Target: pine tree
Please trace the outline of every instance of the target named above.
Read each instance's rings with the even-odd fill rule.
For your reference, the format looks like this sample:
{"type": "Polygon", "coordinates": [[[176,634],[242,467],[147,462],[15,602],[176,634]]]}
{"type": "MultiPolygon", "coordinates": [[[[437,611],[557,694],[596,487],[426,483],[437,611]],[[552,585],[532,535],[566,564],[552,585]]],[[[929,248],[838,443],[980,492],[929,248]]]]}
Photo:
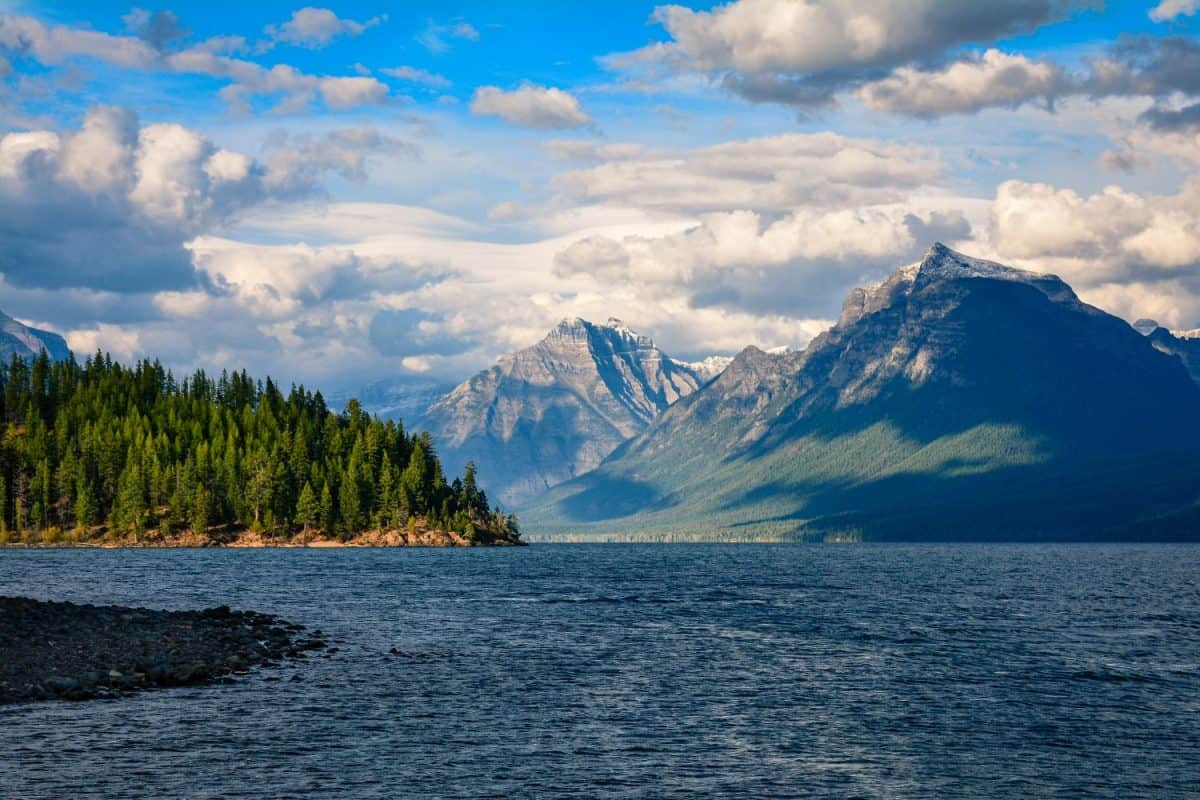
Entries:
{"type": "Polygon", "coordinates": [[[119,478],[116,503],[114,507],[113,518],[115,526],[138,535],[145,529],[146,510],[144,483],[140,467],[136,460],[131,459],[119,478]]]}
{"type": "Polygon", "coordinates": [[[201,371],[178,381],[158,363],[142,361],[128,368],[99,353],[80,362],[14,359],[0,366],[0,511],[0,531],[11,525],[22,536],[31,525],[44,531],[73,524],[83,532],[109,519],[114,530],[138,533],[152,523],[165,532],[185,523],[200,532],[217,523],[289,531],[316,526],[349,537],[370,527],[398,527],[410,521],[467,531],[468,525],[504,527],[506,520],[490,511],[472,465],[464,479],[447,482],[430,435],[408,435],[402,425],[369,417],[355,401],[344,414],[331,413],[320,395],[295,386],[285,397],[271,379],[259,383],[244,372],[224,372],[215,380],[201,371]]]}
{"type": "Polygon", "coordinates": [[[326,481],[323,485],[320,501],[320,524],[323,530],[327,532],[332,531],[335,523],[334,514],[334,505],[332,493],[329,483],[326,481]]]}
{"type": "Polygon", "coordinates": [[[351,474],[347,474],[339,487],[338,500],[338,510],[341,521],[340,532],[346,536],[362,528],[361,500],[356,478],[351,474]]]}
{"type": "Polygon", "coordinates": [[[199,534],[204,534],[210,525],[212,506],[212,496],[208,489],[201,484],[195,488],[190,507],[189,522],[192,531],[199,534]]]}
{"type": "Polygon", "coordinates": [[[81,477],[77,480],[76,499],[74,511],[77,527],[81,532],[85,533],[93,526],[99,522],[99,510],[91,483],[81,477]]]}
{"type": "Polygon", "coordinates": [[[321,511],[316,496],[312,489],[311,484],[306,481],[299,495],[297,502],[295,522],[301,525],[304,533],[308,533],[310,528],[316,525],[319,519],[321,511]]]}

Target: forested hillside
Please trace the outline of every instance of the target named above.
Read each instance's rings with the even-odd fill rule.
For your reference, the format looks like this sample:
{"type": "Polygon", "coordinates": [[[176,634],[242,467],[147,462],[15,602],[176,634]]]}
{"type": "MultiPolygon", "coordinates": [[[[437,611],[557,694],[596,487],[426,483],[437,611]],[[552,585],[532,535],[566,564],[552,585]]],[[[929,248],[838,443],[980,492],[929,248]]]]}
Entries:
{"type": "Polygon", "coordinates": [[[258,383],[243,372],[212,378],[201,371],[179,382],[158,363],[142,362],[128,369],[99,353],[82,364],[72,359],[52,363],[44,353],[30,362],[17,357],[0,369],[0,537],[25,541],[76,539],[167,540],[184,532],[204,534],[211,530],[253,530],[267,540],[319,535],[351,541],[363,533],[385,531],[451,531],[470,544],[516,540],[516,520],[492,510],[469,465],[463,477],[447,482],[429,434],[409,435],[400,423],[368,417],[353,399],[341,414],[328,410],[321,395],[293,386],[286,395],[269,379],[258,383]]]}

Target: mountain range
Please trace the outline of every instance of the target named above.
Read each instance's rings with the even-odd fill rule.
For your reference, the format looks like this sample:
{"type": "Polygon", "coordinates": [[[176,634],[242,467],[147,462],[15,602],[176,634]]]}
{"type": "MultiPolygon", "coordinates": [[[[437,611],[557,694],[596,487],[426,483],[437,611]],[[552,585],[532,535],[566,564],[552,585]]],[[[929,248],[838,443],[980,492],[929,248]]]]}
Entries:
{"type": "Polygon", "coordinates": [[[440,454],[449,469],[461,469],[468,460],[476,462],[486,491],[506,505],[517,504],[553,486],[591,470],[623,442],[641,432],[659,413],[718,374],[726,363],[718,357],[690,364],[667,357],[648,337],[637,334],[615,318],[600,326],[579,318],[563,319],[539,344],[501,358],[497,364],[475,375],[435,402],[415,422],[415,427],[431,431],[440,446],[440,454]]]}
{"type": "Polygon", "coordinates": [[[44,348],[52,360],[64,360],[70,357],[70,350],[65,340],[57,334],[27,326],[0,311],[0,358],[6,363],[15,355],[25,359],[36,357],[44,348]]]}
{"type": "Polygon", "coordinates": [[[519,509],[526,531],[537,537],[771,539],[955,539],[1194,538],[1200,535],[1200,425],[1200,389],[1186,359],[1193,340],[1154,330],[1144,336],[1125,322],[1081,301],[1061,279],[974,259],[938,244],[919,263],[901,268],[880,284],[850,292],[837,323],[800,352],[772,354],[748,347],[714,380],[670,406],[593,471],[554,488],[519,509]]]}

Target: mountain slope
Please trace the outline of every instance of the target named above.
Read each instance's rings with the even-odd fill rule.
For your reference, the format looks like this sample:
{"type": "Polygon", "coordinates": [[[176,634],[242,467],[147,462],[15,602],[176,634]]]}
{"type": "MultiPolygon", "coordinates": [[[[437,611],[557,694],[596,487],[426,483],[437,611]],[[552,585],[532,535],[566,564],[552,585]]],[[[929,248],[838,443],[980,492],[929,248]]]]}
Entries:
{"type": "Polygon", "coordinates": [[[1189,505],[1200,496],[1200,434],[1195,423],[1200,391],[1177,358],[1160,352],[1126,323],[1080,301],[1060,279],[975,260],[936,244],[921,263],[900,269],[880,285],[851,292],[838,323],[802,352],[773,355],[749,348],[709,385],[672,407],[595,471],[549,492],[522,511],[525,528],[536,537],[565,534],[705,538],[837,538],[926,539],[1136,536],[1138,522],[1189,505]]]}
{"type": "Polygon", "coordinates": [[[424,380],[378,380],[351,392],[344,391],[331,393],[326,396],[329,407],[336,409],[343,409],[351,398],[357,399],[364,412],[388,420],[399,420],[407,424],[421,415],[427,408],[453,389],[453,384],[424,380]]]}
{"type": "Polygon", "coordinates": [[[0,360],[7,362],[16,354],[23,358],[34,358],[45,348],[51,360],[67,360],[70,356],[70,350],[65,341],[60,335],[26,326],[0,311],[0,360]]]}
{"type": "Polygon", "coordinates": [[[511,505],[591,469],[622,442],[640,432],[658,413],[705,382],[692,367],[668,358],[648,338],[632,332],[617,319],[600,326],[575,317],[561,321],[539,344],[503,358],[494,366],[475,375],[429,407],[416,426],[431,431],[441,444],[440,455],[449,468],[461,468],[467,460],[474,460],[488,479],[487,492],[511,505]]]}
{"type": "Polygon", "coordinates": [[[1200,338],[1195,331],[1172,331],[1162,327],[1152,320],[1139,320],[1134,323],[1134,328],[1145,335],[1155,348],[1162,352],[1179,358],[1195,381],[1200,384],[1200,338]]]}

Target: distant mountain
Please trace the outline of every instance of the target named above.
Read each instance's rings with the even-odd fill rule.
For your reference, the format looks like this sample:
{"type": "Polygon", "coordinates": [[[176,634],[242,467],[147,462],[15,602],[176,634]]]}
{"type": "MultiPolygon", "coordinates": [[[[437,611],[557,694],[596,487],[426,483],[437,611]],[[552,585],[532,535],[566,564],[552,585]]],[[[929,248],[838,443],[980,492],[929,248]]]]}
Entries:
{"type": "Polygon", "coordinates": [[[1172,331],[1162,327],[1152,320],[1142,319],[1133,324],[1134,329],[1146,336],[1157,350],[1178,357],[1183,363],[1194,380],[1200,383],[1200,330],[1182,331],[1172,331]]]}
{"type": "Polygon", "coordinates": [[[453,388],[453,384],[434,381],[388,379],[374,382],[352,392],[332,392],[326,399],[330,408],[341,410],[352,397],[356,398],[366,412],[386,420],[402,420],[407,428],[418,419],[430,405],[442,397],[453,388]]]}
{"type": "Polygon", "coordinates": [[[594,471],[548,492],[520,510],[524,530],[537,537],[572,534],[619,538],[946,539],[1200,538],[1200,390],[1178,358],[1164,352],[1124,322],[1082,302],[1062,280],[964,256],[938,244],[919,263],[898,270],[881,284],[850,292],[838,323],[800,352],[772,355],[749,347],[715,380],[671,407],[594,471]]]}
{"type": "Polygon", "coordinates": [[[71,352],[65,340],[60,335],[27,326],[8,316],[0,310],[0,359],[7,363],[15,353],[25,359],[36,357],[44,348],[52,360],[67,360],[70,356],[71,352]]]}
{"type": "Polygon", "coordinates": [[[733,358],[728,356],[713,355],[698,361],[690,362],[675,360],[677,364],[696,374],[701,380],[705,382],[714,378],[722,372],[732,362],[733,358]]]}
{"type": "Polygon", "coordinates": [[[657,414],[682,397],[692,393],[720,368],[720,362],[711,359],[694,366],[668,358],[649,338],[635,333],[615,318],[600,326],[579,318],[563,319],[539,344],[502,358],[496,365],[475,375],[429,407],[416,425],[433,433],[440,446],[440,453],[449,470],[459,469],[470,459],[477,463],[487,491],[509,506],[593,468],[618,445],[643,430],[657,414]]]}

